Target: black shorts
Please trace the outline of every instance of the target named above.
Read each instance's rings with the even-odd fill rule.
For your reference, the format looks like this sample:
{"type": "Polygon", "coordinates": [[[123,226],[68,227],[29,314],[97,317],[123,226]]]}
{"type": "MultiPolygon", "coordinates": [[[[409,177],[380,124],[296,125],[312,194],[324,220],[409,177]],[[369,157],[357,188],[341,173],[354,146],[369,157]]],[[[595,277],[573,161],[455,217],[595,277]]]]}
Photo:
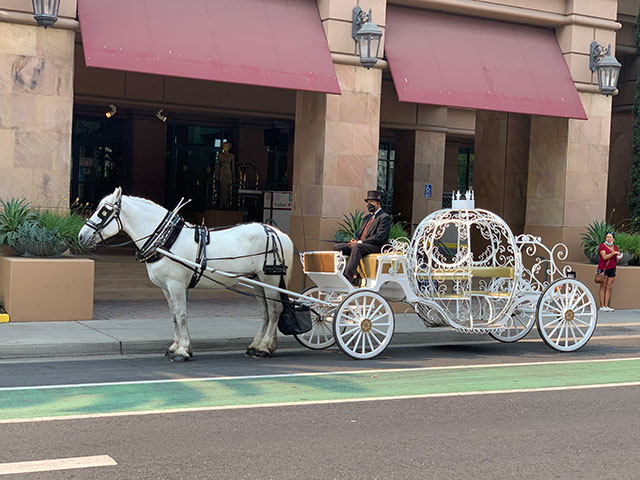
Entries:
{"type": "Polygon", "coordinates": [[[605,276],[610,277],[615,277],[616,275],[616,269],[615,267],[613,268],[604,270],[604,272],[600,269],[597,270],[597,273],[604,273],[605,276]]]}

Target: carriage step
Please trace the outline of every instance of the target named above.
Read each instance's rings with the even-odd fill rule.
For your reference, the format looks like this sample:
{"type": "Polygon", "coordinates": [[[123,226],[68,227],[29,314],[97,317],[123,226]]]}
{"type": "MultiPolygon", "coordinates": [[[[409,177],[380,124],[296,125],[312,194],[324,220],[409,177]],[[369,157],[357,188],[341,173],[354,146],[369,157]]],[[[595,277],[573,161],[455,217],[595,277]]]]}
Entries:
{"type": "Polygon", "coordinates": [[[502,332],[505,328],[504,326],[485,326],[487,327],[459,328],[454,329],[459,333],[472,334],[479,334],[498,333],[502,332]]]}

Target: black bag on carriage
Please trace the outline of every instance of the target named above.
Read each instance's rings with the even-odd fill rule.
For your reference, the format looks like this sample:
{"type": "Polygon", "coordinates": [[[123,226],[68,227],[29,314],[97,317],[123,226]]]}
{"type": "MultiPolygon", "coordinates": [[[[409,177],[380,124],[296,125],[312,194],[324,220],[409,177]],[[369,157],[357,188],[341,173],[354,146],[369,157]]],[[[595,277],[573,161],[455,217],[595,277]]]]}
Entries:
{"type": "MultiPolygon", "coordinates": [[[[296,335],[305,333],[311,330],[312,328],[311,312],[309,307],[291,303],[291,302],[287,294],[281,293],[281,299],[283,306],[283,310],[279,318],[278,327],[279,331],[284,335],[296,335]]],[[[281,276],[280,288],[285,288],[284,280],[281,276]]]]}

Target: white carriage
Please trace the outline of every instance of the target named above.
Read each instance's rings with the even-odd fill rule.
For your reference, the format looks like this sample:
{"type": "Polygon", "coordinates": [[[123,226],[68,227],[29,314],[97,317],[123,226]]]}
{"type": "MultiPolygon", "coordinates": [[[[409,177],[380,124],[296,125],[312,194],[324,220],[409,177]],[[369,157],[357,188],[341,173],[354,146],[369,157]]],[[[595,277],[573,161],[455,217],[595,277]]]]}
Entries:
{"type": "Polygon", "coordinates": [[[399,239],[384,247],[381,254],[366,256],[361,263],[360,270],[364,283],[356,289],[343,276],[346,261],[341,253],[332,251],[308,252],[301,254],[304,271],[316,285],[304,291],[296,302],[312,308],[313,329],[295,338],[310,349],[324,349],[336,343],[346,355],[359,359],[373,358],[383,352],[391,341],[395,325],[394,313],[389,302],[402,302],[411,306],[427,327],[451,326],[461,333],[485,333],[502,342],[514,342],[525,337],[536,323],[541,338],[551,348],[560,351],[574,351],[585,345],[593,334],[597,320],[597,308],[592,294],[582,282],[568,276],[569,267],[560,268],[559,263],[567,257],[567,247],[560,243],[550,249],[542,244],[540,238],[529,235],[514,236],[507,224],[498,216],[486,210],[471,208],[457,208],[437,211],[425,218],[418,226],[411,240],[399,239]]]}

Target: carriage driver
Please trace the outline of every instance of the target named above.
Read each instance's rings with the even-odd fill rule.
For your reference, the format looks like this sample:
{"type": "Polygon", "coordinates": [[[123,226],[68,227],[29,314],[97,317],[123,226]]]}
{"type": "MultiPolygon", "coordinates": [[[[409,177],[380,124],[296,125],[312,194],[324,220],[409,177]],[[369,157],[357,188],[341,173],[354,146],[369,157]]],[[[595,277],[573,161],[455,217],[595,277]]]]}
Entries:
{"type": "Polygon", "coordinates": [[[345,255],[349,255],[344,274],[350,283],[356,287],[360,286],[361,279],[357,272],[357,268],[363,256],[374,253],[380,253],[382,246],[388,243],[391,226],[391,217],[381,209],[380,192],[373,190],[368,192],[365,202],[367,203],[367,208],[370,214],[363,219],[362,226],[356,237],[351,239],[348,243],[339,243],[334,245],[333,249],[341,252],[345,255]]]}

